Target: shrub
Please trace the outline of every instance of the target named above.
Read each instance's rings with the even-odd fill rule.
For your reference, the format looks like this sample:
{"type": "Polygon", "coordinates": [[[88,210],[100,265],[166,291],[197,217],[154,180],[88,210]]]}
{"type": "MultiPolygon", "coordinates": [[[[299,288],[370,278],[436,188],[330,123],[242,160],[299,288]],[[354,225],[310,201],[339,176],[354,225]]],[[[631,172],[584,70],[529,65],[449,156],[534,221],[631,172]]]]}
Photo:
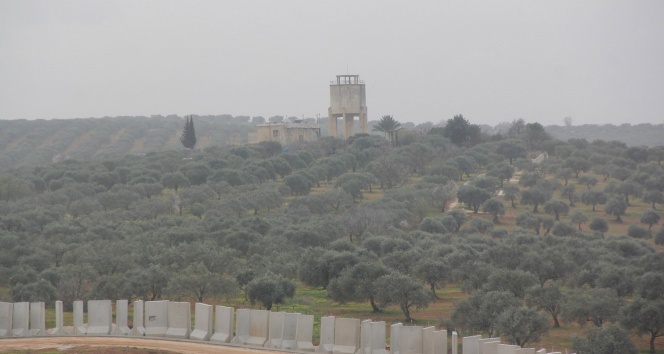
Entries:
{"type": "Polygon", "coordinates": [[[649,234],[648,230],[643,227],[640,226],[635,224],[633,224],[628,227],[628,234],[630,237],[637,238],[646,238],[650,235],[649,234]]]}

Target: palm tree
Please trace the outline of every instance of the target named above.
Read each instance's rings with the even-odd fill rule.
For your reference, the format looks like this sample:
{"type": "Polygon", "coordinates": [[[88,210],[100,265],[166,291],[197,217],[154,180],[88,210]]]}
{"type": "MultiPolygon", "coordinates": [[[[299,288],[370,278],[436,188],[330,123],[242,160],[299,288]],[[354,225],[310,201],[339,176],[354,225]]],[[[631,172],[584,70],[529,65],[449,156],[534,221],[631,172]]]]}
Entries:
{"type": "Polygon", "coordinates": [[[401,123],[396,120],[390,115],[386,115],[381,118],[378,124],[374,125],[372,131],[379,131],[383,132],[386,138],[390,141],[391,145],[397,144],[398,144],[398,137],[396,133],[401,127],[401,123]]]}

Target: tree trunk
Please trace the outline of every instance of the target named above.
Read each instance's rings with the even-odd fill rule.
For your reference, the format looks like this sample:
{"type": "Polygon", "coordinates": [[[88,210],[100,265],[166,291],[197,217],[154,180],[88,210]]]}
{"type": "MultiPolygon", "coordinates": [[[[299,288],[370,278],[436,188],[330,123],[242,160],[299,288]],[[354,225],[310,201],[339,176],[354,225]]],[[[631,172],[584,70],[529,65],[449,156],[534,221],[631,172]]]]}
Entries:
{"type": "Polygon", "coordinates": [[[409,308],[408,306],[404,304],[400,304],[400,307],[405,316],[406,316],[405,321],[406,322],[413,322],[412,318],[410,317],[409,308]]]}
{"type": "Polygon", "coordinates": [[[650,353],[654,354],[655,352],[655,342],[656,334],[651,332],[651,337],[649,342],[650,344],[650,353]]]}
{"type": "Polygon", "coordinates": [[[433,294],[436,299],[440,299],[439,298],[436,293],[435,284],[436,283],[431,283],[430,286],[431,290],[433,294]]]}
{"type": "Polygon", "coordinates": [[[372,307],[373,311],[373,313],[378,313],[383,311],[376,305],[373,295],[368,298],[370,299],[370,303],[372,307]]]}
{"type": "Polygon", "coordinates": [[[554,322],[554,328],[560,328],[560,326],[557,314],[552,314],[552,315],[554,322]]]}

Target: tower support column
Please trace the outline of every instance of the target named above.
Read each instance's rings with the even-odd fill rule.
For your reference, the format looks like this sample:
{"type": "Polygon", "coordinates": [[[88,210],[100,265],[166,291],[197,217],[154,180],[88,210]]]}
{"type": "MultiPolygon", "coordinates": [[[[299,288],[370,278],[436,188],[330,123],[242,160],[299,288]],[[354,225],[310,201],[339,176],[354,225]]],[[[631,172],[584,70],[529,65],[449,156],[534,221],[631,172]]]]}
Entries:
{"type": "Polygon", "coordinates": [[[329,136],[334,137],[336,138],[338,134],[337,120],[337,116],[333,114],[331,108],[329,108],[328,111],[328,120],[329,136]]]}
{"type": "Polygon", "coordinates": [[[343,115],[344,127],[344,139],[348,139],[350,137],[354,135],[354,117],[352,114],[348,114],[344,113],[343,115]]]}
{"type": "Polygon", "coordinates": [[[368,133],[368,123],[367,112],[366,107],[361,113],[359,117],[361,134],[362,133],[364,133],[364,134],[368,133]]]}

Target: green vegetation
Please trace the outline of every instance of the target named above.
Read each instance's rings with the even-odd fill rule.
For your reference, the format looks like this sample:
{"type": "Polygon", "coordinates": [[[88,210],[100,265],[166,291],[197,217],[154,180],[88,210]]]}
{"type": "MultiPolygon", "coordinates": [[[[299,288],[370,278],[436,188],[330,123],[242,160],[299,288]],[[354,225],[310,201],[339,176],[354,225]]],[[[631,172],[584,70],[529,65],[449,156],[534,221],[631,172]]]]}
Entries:
{"type": "MultiPolygon", "coordinates": [[[[450,140],[451,128],[402,127],[392,143],[377,135],[358,134],[347,141],[326,137],[285,151],[277,142],[235,146],[204,146],[199,150],[169,150],[138,155],[116,154],[8,170],[0,176],[0,301],[63,301],[66,309],[77,299],[172,299],[289,310],[305,313],[443,324],[464,334],[500,335],[510,343],[584,348],[594,341],[608,338],[622,346],[626,336],[640,348],[651,348],[662,333],[658,322],[638,321],[646,310],[664,317],[660,304],[664,290],[652,286],[664,272],[664,230],[660,224],[661,194],[664,190],[664,171],[659,148],[631,148],[617,141],[554,140],[541,125],[515,121],[504,135],[487,135],[459,115],[450,121],[464,136],[450,140]],[[544,151],[550,158],[532,162],[544,151]]],[[[207,121],[197,117],[199,128],[207,121]]]]}

